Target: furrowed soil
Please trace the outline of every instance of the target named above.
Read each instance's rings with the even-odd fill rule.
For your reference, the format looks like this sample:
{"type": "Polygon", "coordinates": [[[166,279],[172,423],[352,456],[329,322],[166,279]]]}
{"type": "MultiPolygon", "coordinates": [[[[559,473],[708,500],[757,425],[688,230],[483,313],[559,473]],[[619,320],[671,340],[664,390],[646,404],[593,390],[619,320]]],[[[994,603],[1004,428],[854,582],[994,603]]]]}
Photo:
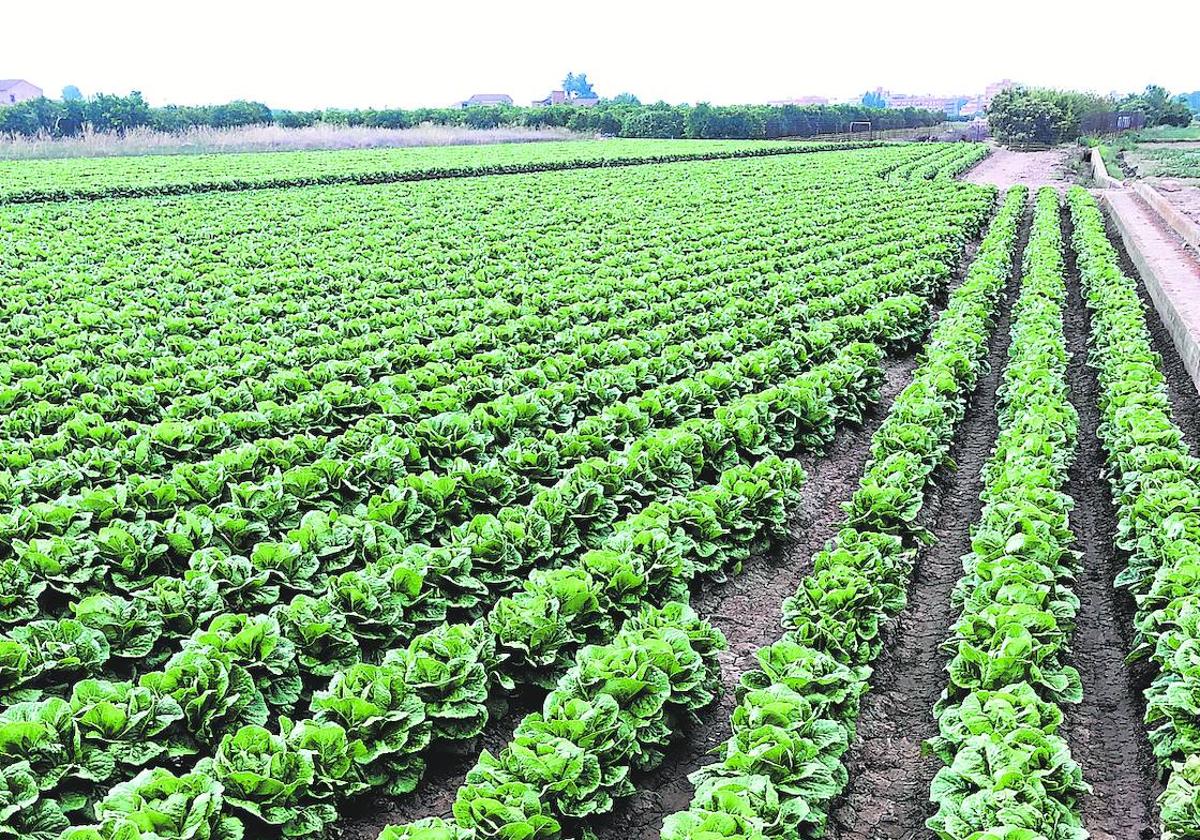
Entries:
{"type": "MultiPolygon", "coordinates": [[[[990,341],[987,370],[978,383],[950,454],[958,469],[937,474],[921,518],[938,541],[918,556],[906,610],[883,631],[884,650],[876,663],[870,690],[863,698],[856,738],[845,759],[851,782],[832,814],[828,835],[835,840],[876,840],[927,836],[923,823],[932,810],[928,802],[929,785],[940,765],[936,757],[922,756],[921,743],[938,732],[932,710],[944,686],[946,657],[939,648],[956,616],[951,604],[952,589],[962,574],[961,558],[970,548],[969,524],[977,520],[980,510],[981,470],[992,449],[996,434],[996,390],[1008,353],[1011,304],[1019,284],[1019,259],[1000,305],[1001,314],[990,341]]],[[[1023,222],[1018,254],[1024,252],[1030,218],[1028,209],[1023,222]]]]}
{"type": "MultiPolygon", "coordinates": [[[[871,439],[897,396],[911,381],[917,358],[913,355],[884,361],[885,378],[880,401],[870,412],[862,428],[841,428],[828,451],[799,457],[808,475],[800,504],[789,523],[790,541],[766,555],[750,558],[740,574],[723,583],[708,583],[692,596],[694,608],[727,636],[729,648],[720,655],[724,693],[719,703],[704,711],[700,725],[690,730],[669,752],[661,768],[636,778],[637,794],[617,805],[614,813],[590,824],[599,840],[628,840],[633,837],[657,839],[663,816],[687,807],[693,792],[686,775],[711,761],[711,752],[728,738],[735,688],[742,673],[756,666],[755,651],[783,635],[780,620],[783,600],[792,595],[802,578],[811,572],[811,558],[836,532],[845,518],[840,505],[854,493],[868,457],[871,439]]],[[[415,792],[401,797],[369,797],[348,807],[338,829],[343,840],[374,840],[383,827],[433,816],[450,817],[455,795],[478,756],[478,750],[458,754],[429,756],[429,769],[415,792]]],[[[480,747],[498,754],[524,715],[540,706],[540,695],[530,695],[518,700],[508,712],[495,718],[482,734],[480,747]]],[[[954,283],[960,282],[978,247],[974,242],[965,252],[954,283]]]]}
{"type": "Polygon", "coordinates": [[[801,579],[811,573],[811,557],[836,533],[844,518],[840,505],[849,499],[856,487],[869,453],[870,440],[897,395],[911,380],[916,358],[910,357],[888,363],[883,398],[862,428],[842,430],[827,454],[800,458],[808,475],[801,504],[790,524],[791,540],[769,555],[750,559],[740,575],[725,583],[707,586],[692,597],[694,609],[725,634],[730,646],[719,655],[724,693],[717,704],[703,711],[700,725],[691,729],[671,751],[661,767],[636,779],[637,793],[617,805],[613,814],[591,824],[599,840],[630,840],[634,838],[657,838],[664,816],[687,807],[694,791],[686,776],[712,760],[711,752],[730,736],[730,717],[735,704],[734,691],[742,674],[756,667],[755,651],[781,637],[782,602],[793,594],[801,579]]]}
{"type": "MultiPolygon", "coordinates": [[[[663,815],[687,806],[693,791],[685,775],[708,761],[708,751],[728,737],[734,689],[742,673],[755,666],[754,651],[780,637],[781,602],[793,593],[801,578],[811,572],[811,556],[835,533],[843,518],[840,504],[852,495],[868,455],[870,440],[897,394],[910,382],[916,362],[914,355],[884,361],[885,377],[880,403],[872,409],[863,427],[841,429],[826,454],[816,453],[799,458],[807,473],[802,500],[789,525],[790,542],[767,555],[750,559],[739,575],[722,584],[708,584],[693,596],[692,605],[727,636],[730,647],[720,655],[725,694],[719,704],[705,711],[703,725],[691,731],[669,755],[661,768],[637,780],[638,794],[617,806],[617,813],[605,823],[594,826],[600,838],[656,837],[663,815]]],[[[383,827],[431,816],[450,817],[453,800],[478,756],[477,751],[454,755],[430,755],[428,771],[415,792],[398,798],[370,797],[349,808],[341,827],[344,840],[374,840],[383,827]]],[[[511,738],[512,732],[525,714],[540,707],[540,696],[530,696],[514,704],[511,710],[493,720],[482,735],[481,746],[496,754],[511,738]]]]}
{"type": "MultiPolygon", "coordinates": [[[[1073,755],[1094,791],[1081,801],[1082,822],[1094,840],[1125,840],[1158,837],[1154,800],[1161,791],[1153,773],[1154,762],[1142,723],[1144,708],[1141,691],[1148,678],[1144,669],[1126,667],[1123,657],[1130,648],[1133,604],[1127,593],[1115,590],[1112,583],[1124,564],[1114,551],[1116,523],[1109,487],[1102,474],[1105,454],[1096,432],[1099,421],[1097,373],[1086,364],[1091,317],[1083,302],[1074,252],[1069,247],[1066,256],[1068,297],[1064,320],[1071,359],[1068,374],[1072,402],[1079,415],[1078,448],[1067,490],[1076,503],[1070,521],[1082,559],[1074,590],[1080,601],[1071,660],[1081,673],[1083,702],[1066,708],[1066,733],[1073,755]]],[[[1064,213],[1063,242],[1071,242],[1069,213],[1064,213]]]]}

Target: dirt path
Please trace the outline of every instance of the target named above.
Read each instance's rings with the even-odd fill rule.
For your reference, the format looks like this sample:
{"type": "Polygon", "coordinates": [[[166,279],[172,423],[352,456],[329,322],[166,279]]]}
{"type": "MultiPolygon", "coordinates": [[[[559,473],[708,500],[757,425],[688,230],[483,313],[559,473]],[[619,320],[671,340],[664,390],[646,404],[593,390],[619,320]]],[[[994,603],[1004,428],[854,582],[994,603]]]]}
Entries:
{"type": "Polygon", "coordinates": [[[997,146],[990,155],[963,176],[961,180],[978,184],[993,184],[1003,191],[1017,184],[1024,184],[1033,189],[1046,185],[1051,185],[1065,189],[1073,183],[1069,151],[1065,149],[1055,149],[1033,152],[1020,152],[997,146]]]}
{"type": "MultiPolygon", "coordinates": [[[[1013,271],[989,349],[989,371],[980,379],[951,452],[957,471],[938,475],[921,519],[937,538],[936,544],[919,557],[910,589],[908,608],[885,631],[883,652],[877,661],[870,691],[864,696],[856,739],[846,758],[851,783],[832,816],[829,836],[834,840],[907,840],[928,835],[923,823],[932,811],[928,801],[930,783],[941,763],[934,757],[921,756],[921,742],[937,733],[932,710],[944,686],[945,655],[938,649],[955,617],[950,600],[953,587],[962,574],[961,558],[971,548],[968,524],[977,520],[980,511],[981,469],[990,454],[997,431],[996,391],[1010,344],[1010,305],[1019,283],[1019,260],[1013,271]]],[[[1029,220],[1027,212],[1020,245],[1023,251],[1029,220]]]]}
{"type": "Polygon", "coordinates": [[[730,718],[734,705],[734,690],[742,674],[756,665],[755,651],[781,637],[780,619],[783,600],[792,595],[803,577],[811,572],[811,557],[835,533],[845,517],[840,506],[854,492],[868,455],[870,440],[898,394],[911,380],[915,357],[887,363],[887,378],[882,400],[863,428],[841,432],[828,453],[800,458],[808,474],[803,500],[791,523],[792,541],[770,556],[753,558],[740,575],[725,584],[706,587],[692,598],[697,611],[725,633],[731,645],[720,655],[724,693],[718,704],[704,711],[702,723],[675,747],[659,769],[636,779],[637,794],[619,804],[614,814],[592,826],[599,840],[624,840],[657,838],[664,816],[687,807],[694,791],[686,776],[711,760],[710,751],[729,737],[730,718]]]}
{"type": "MultiPolygon", "coordinates": [[[[1066,707],[1066,732],[1073,755],[1094,791],[1082,800],[1082,821],[1094,840],[1147,840],[1157,837],[1154,801],[1160,791],[1153,774],[1154,763],[1143,725],[1142,676],[1124,665],[1124,655],[1130,648],[1133,604],[1127,594],[1114,590],[1113,581],[1124,562],[1114,554],[1115,517],[1109,489],[1102,476],[1104,453],[1098,437],[1098,385],[1095,371],[1086,365],[1091,316],[1083,303],[1074,253],[1067,249],[1068,298],[1065,321],[1071,359],[1068,374],[1072,402],[1079,415],[1078,449],[1066,492],[1076,501],[1070,523],[1083,556],[1074,589],[1081,602],[1072,644],[1072,663],[1080,670],[1084,695],[1080,705],[1066,707]]],[[[1064,213],[1064,242],[1070,243],[1069,216],[1064,213]]]]}

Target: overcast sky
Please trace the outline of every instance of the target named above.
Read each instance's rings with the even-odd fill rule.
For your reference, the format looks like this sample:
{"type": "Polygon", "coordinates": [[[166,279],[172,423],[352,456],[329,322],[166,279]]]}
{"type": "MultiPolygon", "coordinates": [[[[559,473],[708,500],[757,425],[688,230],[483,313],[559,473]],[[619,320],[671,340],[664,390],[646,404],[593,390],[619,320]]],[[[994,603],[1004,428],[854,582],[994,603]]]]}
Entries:
{"type": "Polygon", "coordinates": [[[778,2],[663,2],[630,0],[572,3],[429,0],[310,2],[259,0],[32,2],[13,1],[0,14],[0,78],[26,78],[56,98],[64,84],[77,84],[85,93],[141,91],[152,104],[204,104],[246,98],[285,108],[439,106],[479,92],[511,94],[519,105],[546,95],[568,71],[586,72],[602,97],[629,90],[645,101],[743,103],[813,94],[844,98],[881,85],[899,93],[979,93],[986,83],[1006,77],[1030,84],[1125,92],[1156,82],[1176,91],[1200,89],[1200,3],[1195,0],[1143,0],[1115,14],[1091,15],[1079,0],[957,0],[953,2],[831,0],[778,2]]]}

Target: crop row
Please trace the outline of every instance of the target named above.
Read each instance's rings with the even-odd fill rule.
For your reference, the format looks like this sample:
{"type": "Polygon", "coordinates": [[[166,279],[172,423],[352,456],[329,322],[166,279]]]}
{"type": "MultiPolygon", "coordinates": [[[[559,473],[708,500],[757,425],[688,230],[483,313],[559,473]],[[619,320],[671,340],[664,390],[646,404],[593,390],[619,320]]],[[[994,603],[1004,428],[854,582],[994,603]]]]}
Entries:
{"type": "MultiPolygon", "coordinates": [[[[902,609],[914,550],[925,538],[917,520],[933,470],[944,461],[970,393],[986,360],[988,340],[1005,284],[1010,274],[1025,197],[1024,188],[1013,188],[996,216],[963,284],[952,293],[946,311],[935,325],[912,382],[899,396],[872,442],[872,457],[853,499],[846,505],[847,521],[835,540],[815,557],[814,572],[784,605],[785,638],[759,651],[759,668],[743,676],[731,725],[733,733],[717,760],[690,777],[698,789],[689,809],[667,817],[662,833],[665,838],[808,836],[822,832],[830,802],[846,785],[846,772],[839,761],[852,736],[860,699],[881,644],[878,633],[881,621],[902,609]]],[[[385,830],[385,838],[454,836],[469,828],[468,837],[503,835],[503,825],[486,834],[460,820],[453,827],[436,820],[385,830]]]]}
{"type": "MultiPolygon", "coordinates": [[[[514,581],[510,529],[533,530],[533,545],[540,544],[549,527],[520,514],[505,520],[473,521],[473,514],[518,501],[522,492],[512,463],[426,475],[404,475],[430,465],[406,460],[414,445],[392,435],[382,442],[402,457],[380,461],[379,436],[359,436],[374,457],[361,463],[294,447],[267,447],[262,457],[248,459],[245,448],[232,451],[211,470],[181,469],[175,482],[141,482],[54,505],[35,504],[20,511],[13,527],[25,538],[17,548],[21,563],[6,563],[6,575],[20,595],[8,603],[7,620],[20,623],[37,616],[35,598],[79,597],[111,583],[121,592],[150,584],[140,605],[113,596],[90,602],[89,622],[111,630],[113,614],[163,613],[165,635],[184,636],[213,614],[208,593],[218,588],[242,610],[274,601],[281,586],[290,594],[320,592],[334,573],[358,567],[381,551],[374,544],[394,545],[438,535],[439,542],[451,525],[466,529],[451,552],[434,552],[447,582],[434,588],[480,591],[462,580],[473,566],[499,568],[498,588],[514,581]],[[329,517],[331,508],[348,513],[366,500],[365,516],[329,517]],[[399,483],[399,491],[371,497],[354,488],[365,485],[380,492],[399,483]],[[39,537],[32,527],[49,529],[50,537],[39,537]],[[272,481],[270,469],[286,471],[272,481]],[[93,549],[79,551],[81,540],[93,549]]],[[[659,393],[647,404],[629,404],[555,443],[570,469],[588,455],[602,455],[661,425],[667,427],[718,405],[718,393],[695,382],[690,389],[659,393]]],[[[875,307],[879,319],[843,320],[835,333],[805,337],[788,355],[746,356],[747,365],[827,351],[833,338],[866,337],[880,326],[901,324],[891,341],[912,334],[920,309],[912,299],[875,307]]],[[[448,451],[445,464],[472,454],[487,426],[452,427],[445,447],[464,444],[468,449],[448,451]]],[[[545,464],[545,448],[515,453],[531,463],[527,473],[545,482],[563,475],[545,464]]],[[[723,370],[717,382],[727,394],[741,377],[753,381],[757,373],[723,370]]],[[[765,375],[787,374],[774,363],[761,371],[765,375]]],[[[570,498],[570,492],[542,496],[544,500],[570,498]]],[[[425,548],[410,552],[427,564],[425,548]]],[[[858,295],[883,288],[864,284],[858,295]]]]}
{"type": "MultiPolygon", "coordinates": [[[[132,591],[185,569],[226,570],[218,578],[232,584],[228,569],[242,565],[241,585],[226,589],[225,598],[238,607],[271,599],[281,587],[290,592],[319,590],[339,571],[358,567],[368,544],[429,540],[443,544],[462,525],[468,532],[453,540],[483,568],[490,552],[471,549],[488,531],[504,533],[498,519],[530,525],[531,512],[550,508],[629,444],[634,460],[653,464],[652,452],[668,444],[673,427],[715,414],[732,397],[776,384],[807,365],[829,357],[843,342],[866,338],[901,347],[920,334],[927,309],[921,299],[901,287],[859,315],[838,316],[806,324],[807,328],[666,387],[654,388],[579,424],[573,432],[552,433],[540,449],[509,444],[505,457],[473,466],[461,459],[488,445],[479,429],[457,427],[466,450],[454,452],[438,473],[406,472],[403,460],[386,471],[372,449],[315,460],[312,464],[269,462],[278,473],[257,478],[231,470],[177,469],[171,482],[147,482],[88,492],[28,511],[18,524],[28,530],[14,544],[15,560],[6,561],[6,575],[19,595],[0,614],[0,623],[22,623],[38,616],[37,596],[76,598],[94,591],[132,591]],[[347,495],[347,485],[375,489],[373,495],[347,495]],[[229,559],[229,549],[246,557],[229,559]]],[[[882,286],[872,281],[833,299],[854,309],[876,296],[882,286]]],[[[401,447],[393,435],[396,452],[423,447],[419,437],[401,447]]],[[[934,291],[919,274],[913,280],[926,296],[934,291]]],[[[643,479],[642,497],[653,488],[643,479]]],[[[512,582],[512,568],[502,576],[512,582]]]]}
{"type": "Polygon", "coordinates": [[[402,149],[232,155],[168,156],[72,161],[25,162],[0,164],[6,186],[0,193],[0,204],[14,204],[182,195],[196,193],[357,184],[374,184],[593,168],[808,153],[869,147],[870,143],[785,143],[701,141],[609,141],[604,142],[515,144],[467,148],[402,149]]]}
{"type": "MultiPolygon", "coordinates": [[[[173,820],[198,803],[216,831],[236,812],[257,833],[319,834],[344,799],[367,791],[400,792],[417,785],[429,749],[465,748],[509,691],[553,688],[588,644],[613,645],[621,621],[685,596],[690,580],[729,574],[778,535],[804,473],[776,455],[819,448],[878,397],[881,349],[909,347],[925,330],[934,298],[986,214],[988,192],[943,180],[890,182],[877,176],[911,153],[877,150],[644,169],[520,178],[501,191],[485,182],[280,192],[272,209],[260,193],[131,202],[102,215],[93,204],[0,211],[0,233],[17,247],[0,255],[0,282],[17,294],[3,303],[17,328],[7,335],[10,421],[34,407],[50,418],[42,435],[14,425],[0,482],[11,504],[0,512],[0,622],[0,754],[13,795],[0,805],[18,835],[56,835],[64,823],[101,820],[171,788],[173,820]],[[326,298],[354,317],[289,335],[271,314],[317,312],[326,298]],[[149,387],[116,418],[93,400],[123,380],[149,387]],[[583,326],[559,346],[549,319],[574,301],[583,326]],[[423,323],[415,298],[434,299],[438,276],[457,303],[423,323]],[[74,308],[72,339],[22,360],[74,308]],[[232,395],[239,372],[285,388],[232,395]],[[161,408],[183,408],[182,395],[199,399],[167,435],[161,408]],[[322,262],[322,244],[347,243],[345,230],[364,240],[322,262]],[[407,237],[392,239],[391,220],[416,219],[407,237]],[[242,430],[220,429],[218,416],[241,412],[242,430]],[[386,203],[417,195],[428,202],[393,212],[386,203]],[[470,309],[494,292],[483,323],[470,309]],[[549,219],[551,237],[521,241],[549,219]],[[386,279],[401,264],[412,284],[386,279]],[[172,364],[146,363],[167,346],[172,364]],[[414,244],[402,264],[391,247],[414,244]],[[635,317],[605,299],[615,291],[635,317]],[[19,395],[42,387],[42,401],[19,395]]],[[[647,735],[645,763],[662,747],[660,734],[647,735]]],[[[135,830],[121,819],[97,831],[123,835],[135,830]]],[[[597,804],[623,786],[593,788],[597,804]]]]}
{"type": "Polygon", "coordinates": [[[1063,719],[1061,704],[1079,702],[1082,695],[1079,673],[1065,661],[1079,603],[1071,589],[1077,564],[1068,517],[1074,501],[1063,491],[1075,453],[1078,417],[1068,398],[1066,342],[1062,312],[1066,298],[1059,196],[1048,186],[1037,195],[1032,231],[1025,254],[1021,293],[1014,309],[1008,362],[998,392],[999,433],[992,456],[983,469],[982,512],[971,530],[971,549],[952,599],[961,612],[942,648],[949,655],[947,687],[935,707],[939,733],[927,746],[946,764],[933,779],[929,795],[937,810],[927,823],[942,840],[1029,835],[1054,840],[1078,840],[1086,836],[1080,821],[1078,799],[1089,790],[1060,730],[1063,719]]]}
{"type": "Polygon", "coordinates": [[[1187,178],[1200,178],[1200,148],[1169,148],[1142,145],[1137,147],[1133,152],[1127,152],[1127,156],[1134,160],[1139,175],[1144,176],[1187,178]]]}
{"type": "MultiPolygon", "coordinates": [[[[345,220],[362,235],[307,230],[303,245],[289,226],[278,235],[248,235],[236,207],[214,219],[208,202],[183,202],[197,211],[165,223],[147,220],[127,237],[117,235],[122,216],[87,235],[99,214],[72,210],[14,220],[13,249],[0,255],[0,277],[11,328],[0,341],[7,358],[0,371],[11,434],[40,435],[73,417],[64,403],[76,399],[89,414],[153,422],[164,409],[211,414],[289,400],[337,380],[349,386],[423,368],[433,380],[396,383],[434,388],[480,369],[450,369],[479,355],[486,368],[537,360],[539,344],[552,353],[619,337],[617,318],[643,319],[696,309],[701,293],[740,281],[761,283],[765,275],[809,280],[832,259],[845,260],[843,271],[886,257],[897,237],[883,238],[918,198],[907,191],[870,190],[868,183],[845,191],[835,208],[826,187],[796,201],[784,190],[773,200],[741,190],[723,196],[726,213],[715,227],[685,202],[638,179],[619,180],[608,191],[613,205],[642,198],[638,212],[655,228],[652,238],[625,219],[610,223],[593,247],[579,242],[578,220],[569,202],[541,209],[536,233],[546,241],[512,254],[502,281],[488,272],[458,281],[467,266],[525,238],[527,198],[508,196],[511,208],[469,224],[421,228],[396,243],[409,255],[421,255],[421,266],[391,264],[387,204],[367,207],[345,220]],[[228,240],[179,260],[167,239],[195,237],[213,224],[227,231],[228,240]],[[72,231],[28,255],[20,247],[43,229],[62,224],[72,231]],[[290,270],[285,255],[302,262],[321,261],[323,270],[345,277],[336,281],[290,270]],[[226,286],[212,260],[259,264],[240,269],[237,286],[226,286]],[[108,262],[136,260],[137,270],[108,279],[108,262]],[[458,315],[431,318],[429,310],[452,299],[462,310],[458,315]],[[362,276],[396,271],[413,282],[371,281],[362,276]],[[473,245],[455,243],[469,231],[473,245]],[[428,287],[418,295],[411,283],[428,287]]],[[[933,199],[919,210],[926,236],[952,235],[955,226],[939,223],[933,199]]],[[[293,213],[331,212],[319,197],[291,195],[284,202],[293,213]]],[[[466,189],[454,211],[490,205],[495,190],[466,189]]],[[[577,191],[598,186],[596,179],[576,176],[553,188],[574,203],[577,191]]],[[[718,170],[699,178],[698,198],[710,199],[718,170]]],[[[973,196],[969,191],[929,189],[929,197],[950,193],[958,204],[973,196]]]]}
{"type": "MultiPolygon", "coordinates": [[[[745,367],[728,369],[724,394],[698,387],[684,393],[697,402],[687,411],[683,399],[675,400],[676,412],[657,420],[632,404],[624,414],[622,429],[642,431],[626,449],[603,447],[523,503],[496,497],[496,482],[445,484],[445,479],[425,478],[402,485],[408,494],[388,493],[374,501],[363,517],[306,514],[283,542],[262,540],[240,558],[198,543],[204,532],[200,511],[184,517],[192,531],[164,529],[162,550],[133,546],[123,560],[115,556],[121,534],[147,537],[151,532],[112,520],[97,533],[93,550],[68,568],[49,568],[46,557],[67,558],[68,541],[21,544],[7,576],[13,585],[4,620],[18,624],[11,637],[52,633],[62,625],[33,619],[60,613],[52,607],[55,598],[72,597],[70,609],[84,626],[93,629],[120,660],[146,666],[181,629],[160,621],[162,592],[175,592],[168,552],[191,551],[181,584],[196,583],[197,572],[206,571],[221,584],[223,604],[232,609],[262,608],[290,595],[292,604],[361,616],[365,607],[354,602],[358,590],[373,583],[376,597],[391,596],[386,613],[341,629],[348,653],[406,642],[405,627],[442,620],[448,611],[470,614],[488,605],[490,599],[512,590],[529,568],[568,557],[577,546],[600,537],[612,522],[691,478],[696,446],[715,447],[722,424],[734,429],[748,402],[803,369],[802,354],[811,334],[800,333],[794,346],[784,342],[748,356],[745,367]],[[408,573],[402,580],[386,560],[407,559],[408,573]],[[441,551],[414,541],[433,538],[446,547],[441,551]],[[430,491],[418,494],[423,484],[441,491],[437,507],[430,491]],[[130,629],[139,626],[135,648],[127,648],[130,629]],[[51,606],[48,614],[39,610],[38,596],[43,594],[51,606]],[[110,594],[113,590],[132,593],[133,601],[110,594]],[[583,509],[566,521],[560,512],[583,509]],[[446,529],[453,521],[464,524],[457,532],[446,529]],[[375,628],[373,639],[360,624],[375,628]]],[[[863,320],[868,331],[834,331],[826,339],[872,338],[886,344],[909,341],[919,333],[926,309],[883,301],[863,320]]],[[[51,662],[32,661],[23,681],[54,684],[66,676],[51,662]]],[[[331,653],[295,637],[301,655],[329,659],[331,653]]],[[[182,624],[189,628],[212,616],[208,609],[182,624]]],[[[319,676],[345,662],[337,658],[321,663],[319,676]]],[[[78,557],[83,536],[75,536],[73,550],[78,557]]],[[[102,659],[89,663],[92,670],[106,666],[102,659]]]]}
{"type": "MultiPolygon", "coordinates": [[[[741,445],[729,437],[720,481],[636,513],[595,550],[551,572],[531,575],[523,593],[498,603],[486,620],[469,625],[443,626],[394,651],[379,665],[359,664],[337,669],[327,689],[312,693],[313,724],[340,726],[339,753],[354,760],[337,764],[342,774],[312,783],[336,797],[371,788],[400,792],[415,787],[423,765],[420,756],[436,735],[439,743],[473,737],[485,721],[489,685],[504,689],[516,680],[544,682],[582,645],[610,636],[616,618],[678,590],[679,583],[702,571],[730,569],[782,529],[787,502],[804,476],[798,467],[761,454],[770,448],[801,445],[797,434],[817,421],[831,424],[838,402],[849,397],[855,416],[878,386],[879,374],[864,379],[859,355],[871,349],[851,346],[838,364],[810,375],[771,397],[772,413],[759,413],[758,434],[747,434],[747,416],[739,424],[741,445]],[[813,403],[813,387],[826,396],[813,403]]],[[[129,709],[118,732],[106,731],[110,754],[127,756],[123,743],[150,741],[181,754],[204,752],[203,743],[217,744],[217,779],[227,783],[219,759],[246,739],[261,741],[254,727],[266,723],[268,710],[251,670],[268,689],[277,685],[280,645],[259,626],[236,625],[232,636],[202,635],[160,671],[143,675],[138,684],[103,683],[126,705],[178,706],[184,713],[172,721],[166,712],[139,718],[129,709]],[[182,731],[143,730],[166,719],[182,731]],[[213,678],[221,673],[223,690],[214,692],[213,678]],[[236,631],[256,629],[253,637],[236,631]]],[[[46,723],[36,748],[24,754],[62,757],[80,722],[67,712],[79,705],[74,690],[71,705],[57,698],[12,706],[0,720],[56,718],[57,732],[46,723]]],[[[272,798],[256,805],[281,809],[277,817],[322,798],[306,785],[280,789],[267,778],[257,787],[272,798]]],[[[99,782],[82,770],[59,774],[60,765],[34,770],[57,794],[62,783],[99,782]]],[[[308,750],[301,742],[269,739],[270,749],[298,754],[308,750]]],[[[260,809],[249,809],[268,823],[282,823],[260,809]]],[[[77,752],[72,770],[86,765],[77,752]]],[[[303,721],[296,732],[313,728],[303,721]]]]}
{"type": "MultiPolygon", "coordinates": [[[[15,433],[2,454],[9,468],[17,471],[6,492],[11,503],[29,502],[82,491],[129,478],[146,479],[186,464],[204,462],[227,450],[285,436],[300,436],[308,449],[330,449],[328,434],[352,428],[364,418],[385,418],[419,437],[436,439],[439,416],[458,411],[475,419],[485,437],[520,433],[525,424],[542,421],[561,424],[590,414],[653,383],[666,384],[693,365],[714,362],[737,348],[724,346],[735,336],[740,344],[771,341],[796,320],[818,318],[844,308],[852,292],[873,286],[881,295],[903,283],[947,276],[950,271],[942,240],[916,237],[880,255],[878,262],[800,283],[779,283],[768,292],[753,284],[730,283],[730,291],[747,295],[701,313],[691,312],[672,320],[669,306],[656,307],[658,326],[648,329],[644,318],[621,319],[626,335],[582,337],[574,352],[549,353],[531,343],[526,352],[540,360],[521,368],[528,357],[509,358],[489,352],[454,363],[429,363],[401,375],[388,375],[364,385],[337,378],[281,404],[259,393],[253,403],[243,381],[234,393],[244,410],[215,411],[220,388],[201,399],[184,397],[183,406],[194,406],[194,414],[145,423],[129,419],[112,421],[93,411],[97,403],[74,395],[55,412],[39,399],[9,413],[10,429],[34,417],[40,428],[53,418],[63,420],[56,430],[22,442],[15,433]],[[511,418],[517,412],[534,417],[511,418]]],[[[167,380],[150,380],[143,392],[167,380]]],[[[308,381],[304,373],[296,372],[298,381],[308,381]]]]}
{"type": "Polygon", "coordinates": [[[969,169],[989,154],[989,149],[984,144],[968,144],[948,145],[933,154],[907,162],[889,171],[886,176],[892,180],[919,179],[929,180],[935,178],[955,177],[969,169]]]}
{"type": "Polygon", "coordinates": [[[1138,295],[1136,281],[1123,273],[1106,234],[1103,217],[1093,198],[1084,189],[1073,189],[1068,197],[1074,228],[1073,237],[1086,303],[1092,317],[1089,363],[1098,372],[1100,412],[1099,436],[1107,454],[1107,474],[1117,515],[1116,545],[1127,558],[1127,567],[1117,578],[1117,585],[1131,592],[1135,600],[1135,641],[1131,659],[1152,661],[1157,672],[1146,692],[1146,723],[1153,752],[1168,780],[1159,802],[1163,840],[1200,839],[1200,637],[1200,461],[1190,454],[1179,427],[1174,423],[1160,358],[1153,350],[1144,307],[1138,295]]]}

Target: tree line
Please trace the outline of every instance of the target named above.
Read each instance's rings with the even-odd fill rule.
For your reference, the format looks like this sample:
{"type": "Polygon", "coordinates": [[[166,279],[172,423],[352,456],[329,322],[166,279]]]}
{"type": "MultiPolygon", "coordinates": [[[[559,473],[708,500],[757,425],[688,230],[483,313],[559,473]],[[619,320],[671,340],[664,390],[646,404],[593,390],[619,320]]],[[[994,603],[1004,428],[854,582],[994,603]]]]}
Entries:
{"type": "MultiPolygon", "coordinates": [[[[1053,145],[1076,140],[1105,122],[1091,118],[1101,115],[1124,115],[1140,117],[1146,128],[1161,125],[1188,126],[1194,118],[1194,111],[1200,110],[1200,94],[1170,95],[1166,89],[1157,85],[1148,85],[1144,91],[1120,97],[1105,96],[1077,91],[1019,87],[1000,92],[992,101],[987,110],[990,131],[999,142],[1009,145],[1053,145]]],[[[1113,129],[1119,122],[1112,120],[1113,129]]]]}
{"type": "Polygon", "coordinates": [[[548,107],[480,106],[461,108],[283,110],[257,102],[241,101],[209,106],[150,106],[138,91],[125,96],[105,94],[59,100],[41,98],[0,108],[0,133],[28,136],[71,137],[88,130],[117,133],[143,127],[164,132],[177,132],[198,127],[224,128],[272,124],[288,127],[303,127],[320,124],[404,129],[428,123],[471,128],[524,127],[561,127],[576,131],[622,137],[661,138],[754,139],[809,136],[848,131],[852,122],[869,122],[874,130],[933,126],[945,119],[943,113],[916,109],[887,110],[859,105],[792,106],[742,105],[737,106],[641,104],[630,94],[586,108],[567,103],[548,107]]]}

